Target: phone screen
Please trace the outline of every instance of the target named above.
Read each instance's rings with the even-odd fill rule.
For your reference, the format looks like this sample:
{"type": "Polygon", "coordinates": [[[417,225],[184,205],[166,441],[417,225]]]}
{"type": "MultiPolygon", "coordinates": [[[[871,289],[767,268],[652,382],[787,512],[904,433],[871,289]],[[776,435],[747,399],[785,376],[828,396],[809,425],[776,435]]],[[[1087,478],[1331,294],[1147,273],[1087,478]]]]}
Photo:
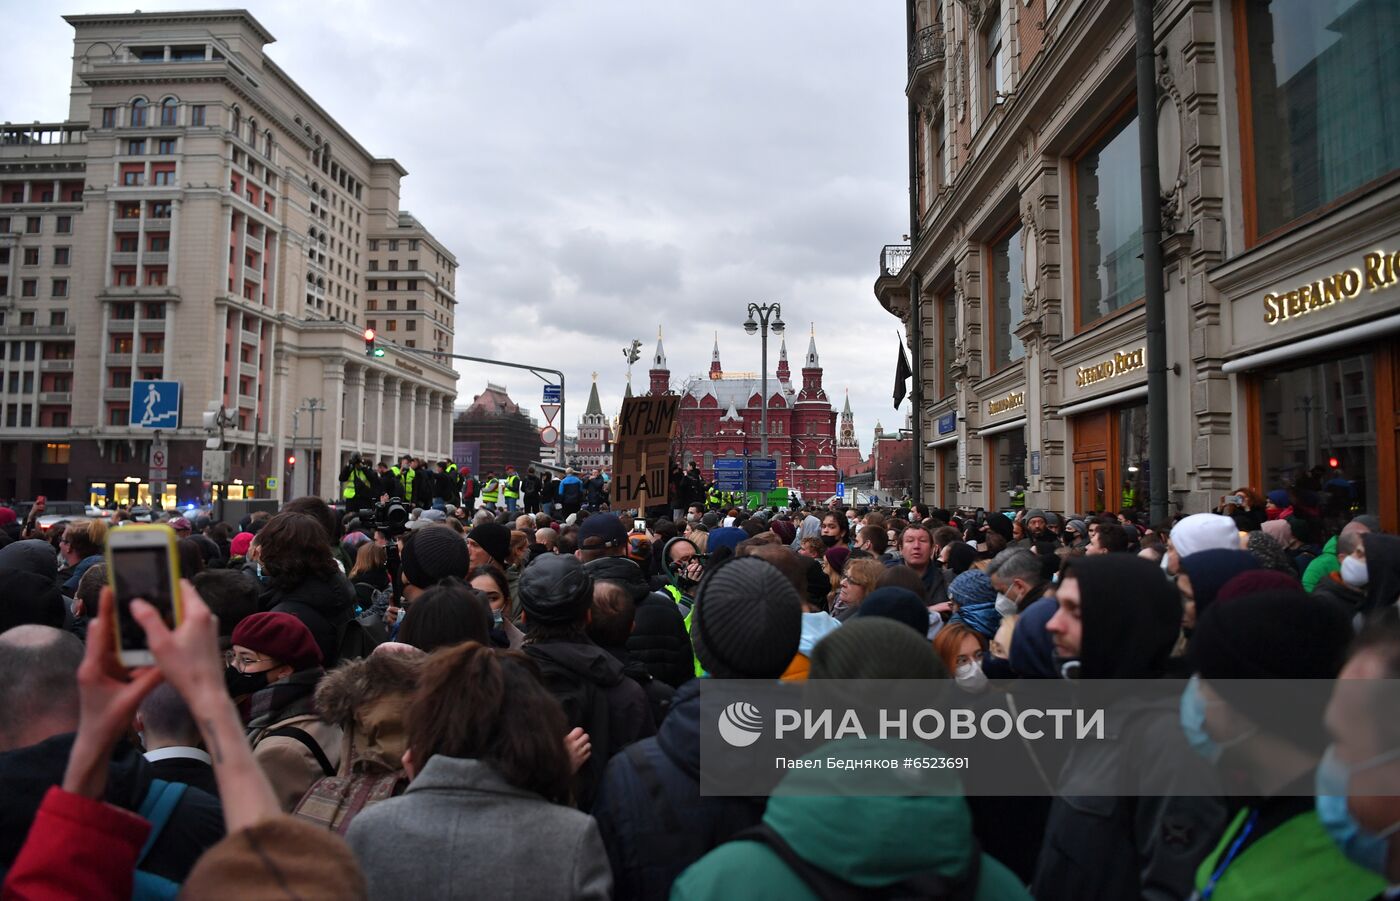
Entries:
{"type": "Polygon", "coordinates": [[[143,650],[147,648],[145,632],[130,614],[130,601],[139,598],[156,607],[168,627],[175,628],[173,591],[167,547],[151,547],[112,548],[112,561],[122,650],[143,650]]]}

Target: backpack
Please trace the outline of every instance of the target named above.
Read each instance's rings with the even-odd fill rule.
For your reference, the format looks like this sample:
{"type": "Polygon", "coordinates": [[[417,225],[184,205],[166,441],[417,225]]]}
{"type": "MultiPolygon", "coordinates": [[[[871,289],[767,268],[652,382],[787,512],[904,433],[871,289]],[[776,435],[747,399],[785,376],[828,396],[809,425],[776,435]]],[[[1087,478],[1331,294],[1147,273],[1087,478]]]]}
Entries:
{"type": "Polygon", "coordinates": [[[980,877],[981,846],[973,838],[971,861],[967,870],[962,876],[954,878],[932,871],[918,873],[896,883],[877,887],[855,885],[800,857],[783,838],[765,822],[760,823],[733,836],[729,841],[754,841],[767,847],[797,876],[820,901],[860,901],[864,899],[882,899],[886,901],[925,901],[972,901],[976,895],[980,877]]]}
{"type": "Polygon", "coordinates": [[[176,898],[182,886],[172,880],[140,869],[169,820],[188,786],[182,783],[153,779],[137,814],[150,823],[151,829],[137,859],[137,868],[134,874],[132,898],[136,901],[153,901],[176,898]]]}
{"type": "Polygon", "coordinates": [[[580,503],[582,499],[583,492],[581,483],[577,481],[565,482],[562,485],[562,493],[561,495],[563,503],[570,505],[580,503]]]}
{"type": "Polygon", "coordinates": [[[317,780],[298,803],[291,815],[317,825],[342,836],[346,834],[354,817],[367,806],[403,793],[409,783],[408,775],[402,770],[376,774],[354,774],[345,777],[332,775],[317,780]]]}

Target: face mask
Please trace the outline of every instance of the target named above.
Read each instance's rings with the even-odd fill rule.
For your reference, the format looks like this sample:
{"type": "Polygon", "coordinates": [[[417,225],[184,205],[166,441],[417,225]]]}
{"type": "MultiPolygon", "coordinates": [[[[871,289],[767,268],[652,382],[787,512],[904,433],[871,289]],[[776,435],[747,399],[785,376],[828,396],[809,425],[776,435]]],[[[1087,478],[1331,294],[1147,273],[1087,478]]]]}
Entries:
{"type": "Polygon", "coordinates": [[[1385,876],[1388,853],[1388,838],[1400,829],[1400,820],[1378,833],[1370,833],[1363,829],[1350,813],[1347,803],[1347,793],[1351,775],[1393,760],[1400,755],[1400,751],[1390,751],[1349,767],[1337,759],[1333,746],[1328,746],[1315,772],[1315,806],[1320,822],[1334,842],[1352,863],[1385,876]]]}
{"type": "Polygon", "coordinates": [[[1353,588],[1363,588],[1368,584],[1369,578],[1367,561],[1353,556],[1348,556],[1341,561],[1340,570],[1341,577],[1344,583],[1353,588]]]}
{"type": "Polygon", "coordinates": [[[503,615],[501,610],[492,610],[493,625],[497,627],[501,626],[503,622],[503,615]]]}
{"type": "Polygon", "coordinates": [[[1163,573],[1170,577],[1169,568],[1169,559],[1168,555],[1164,553],[1160,562],[1159,565],[1163,573]]]}
{"type": "Polygon", "coordinates": [[[1212,764],[1217,763],[1225,751],[1242,743],[1255,735],[1259,729],[1253,725],[1240,734],[1224,742],[1218,742],[1205,730],[1206,702],[1200,691],[1200,680],[1198,675],[1193,675],[1182,694],[1180,704],[1180,720],[1182,728],[1193,751],[1212,764]]]}
{"type": "Polygon", "coordinates": [[[971,661],[957,667],[955,671],[955,680],[958,686],[969,693],[977,694],[987,690],[988,679],[978,662],[971,661]]]}
{"type": "Polygon", "coordinates": [[[835,546],[837,540],[837,536],[831,535],[821,535],[821,541],[827,548],[835,546]]]}
{"type": "Polygon", "coordinates": [[[1007,617],[1016,615],[1018,611],[1018,607],[1017,602],[1011,599],[1004,593],[999,592],[996,597],[995,608],[998,614],[1003,617],[1007,617]]]}
{"type": "Polygon", "coordinates": [[[244,673],[239,672],[236,668],[230,666],[225,668],[225,683],[230,696],[235,698],[252,694],[268,686],[268,672],[244,673]]]}

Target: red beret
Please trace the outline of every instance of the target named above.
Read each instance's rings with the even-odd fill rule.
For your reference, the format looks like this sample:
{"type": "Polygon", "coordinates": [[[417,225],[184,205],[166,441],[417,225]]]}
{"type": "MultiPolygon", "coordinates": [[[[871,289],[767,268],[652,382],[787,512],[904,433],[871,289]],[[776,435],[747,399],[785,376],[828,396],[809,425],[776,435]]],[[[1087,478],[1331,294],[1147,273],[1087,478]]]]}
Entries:
{"type": "Polygon", "coordinates": [[[275,612],[259,612],[245,618],[235,627],[230,643],[270,657],[299,671],[318,666],[322,663],[322,654],[312,634],[303,622],[291,614],[275,612]]]}

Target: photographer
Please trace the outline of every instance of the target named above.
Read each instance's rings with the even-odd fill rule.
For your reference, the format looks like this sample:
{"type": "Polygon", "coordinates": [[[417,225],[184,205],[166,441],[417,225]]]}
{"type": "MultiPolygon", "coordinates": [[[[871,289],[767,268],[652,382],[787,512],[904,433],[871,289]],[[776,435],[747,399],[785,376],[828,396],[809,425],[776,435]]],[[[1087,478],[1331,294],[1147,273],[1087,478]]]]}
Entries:
{"type": "Polygon", "coordinates": [[[339,480],[342,484],[341,497],[347,508],[353,510],[367,509],[373,506],[378,496],[378,479],[367,461],[359,453],[351,455],[348,462],[339,475],[339,480]]]}

